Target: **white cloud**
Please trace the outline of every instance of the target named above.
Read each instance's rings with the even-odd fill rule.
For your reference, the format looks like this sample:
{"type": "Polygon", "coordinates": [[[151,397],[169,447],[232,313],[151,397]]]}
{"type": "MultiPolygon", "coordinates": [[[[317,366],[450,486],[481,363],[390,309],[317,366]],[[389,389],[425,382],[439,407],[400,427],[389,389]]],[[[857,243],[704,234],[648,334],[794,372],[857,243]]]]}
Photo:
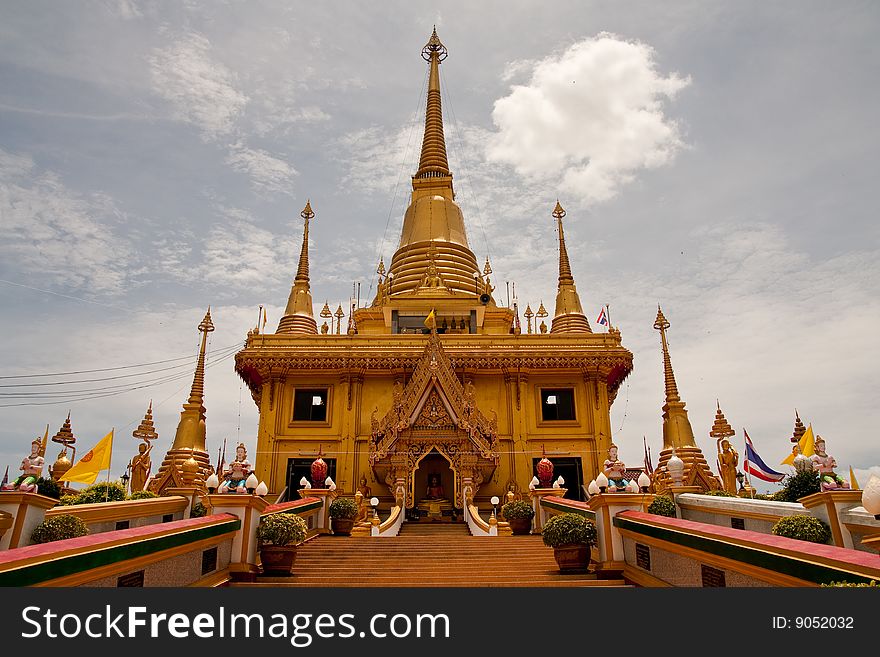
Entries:
{"type": "Polygon", "coordinates": [[[222,63],[212,58],[212,45],[204,35],[190,32],[169,47],[155,50],[149,59],[154,91],[172,104],[176,119],[194,124],[200,129],[205,140],[213,140],[233,132],[235,123],[250,99],[238,89],[236,74],[222,63]]]}
{"type": "Polygon", "coordinates": [[[273,156],[265,150],[250,148],[239,142],[232,145],[225,161],[236,170],[250,175],[253,186],[258,190],[290,194],[293,178],[297,175],[297,171],[285,161],[273,156]]]}
{"type": "Polygon", "coordinates": [[[201,251],[198,271],[202,280],[221,289],[228,288],[231,293],[254,288],[262,290],[271,289],[271,286],[292,277],[295,270],[295,261],[298,257],[299,246],[291,235],[281,239],[277,235],[256,225],[251,217],[246,212],[235,209],[223,209],[224,219],[211,229],[201,251]]]}
{"type": "MultiPolygon", "coordinates": [[[[492,117],[498,130],[488,146],[488,159],[510,165],[525,178],[555,184],[560,192],[591,202],[604,201],[616,195],[620,186],[632,180],[639,169],[662,166],[671,160],[682,145],[679,127],[664,115],[663,101],[672,98],[691,81],[675,73],[665,76],[657,72],[654,50],[646,44],[603,33],[574,44],[561,53],[531,63],[531,77],[527,85],[512,85],[510,94],[495,101],[492,117]]],[[[504,74],[506,80],[522,73],[527,64],[520,61],[509,64],[504,74]]]]}
{"type": "Polygon", "coordinates": [[[0,150],[0,253],[6,263],[14,263],[15,274],[6,274],[18,281],[24,274],[29,282],[44,280],[71,289],[84,289],[96,293],[119,294],[128,288],[138,267],[137,257],[128,239],[120,234],[119,228],[127,219],[108,196],[98,193],[83,196],[67,188],[53,171],[39,171],[31,157],[0,150]]]}

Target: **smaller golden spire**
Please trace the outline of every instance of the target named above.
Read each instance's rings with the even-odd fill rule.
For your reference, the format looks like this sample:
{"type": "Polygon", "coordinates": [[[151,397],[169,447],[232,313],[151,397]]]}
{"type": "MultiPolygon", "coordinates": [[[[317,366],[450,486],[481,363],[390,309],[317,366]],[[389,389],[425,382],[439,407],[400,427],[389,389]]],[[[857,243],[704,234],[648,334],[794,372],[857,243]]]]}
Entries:
{"type": "Polygon", "coordinates": [[[668,348],[666,335],[666,331],[671,325],[665,317],[658,303],[658,313],[653,326],[655,329],[660,331],[663,355],[666,398],[667,403],[680,401],[680,397],[675,380],[668,348]]]}
{"type": "Polygon", "coordinates": [[[310,205],[310,199],[300,214],[304,221],[303,237],[297,272],[291,290],[285,312],[279,323],[276,333],[285,333],[317,335],[317,325],[313,316],[312,301],[309,280],[309,254],[308,250],[309,234],[309,222],[316,216],[310,205]]]}
{"type": "Polygon", "coordinates": [[[556,206],[551,214],[557,221],[559,237],[559,267],[558,290],[556,299],[555,312],[550,331],[552,333],[592,333],[589,322],[584,314],[574,280],[565,242],[562,219],[567,214],[557,199],[556,206]]]}
{"type": "Polygon", "coordinates": [[[337,319],[336,334],[341,334],[341,320],[345,315],[345,314],[340,303],[338,307],[334,314],[337,319]]]}
{"type": "Polygon", "coordinates": [[[72,432],[70,418],[70,413],[69,411],[67,417],[59,431],[53,436],[51,440],[64,446],[65,450],[69,446],[75,444],[76,439],[72,432]]]}
{"type": "Polygon", "coordinates": [[[376,271],[380,278],[380,282],[381,282],[381,278],[386,274],[386,271],[383,259],[383,257],[380,257],[380,261],[376,271]]]}
{"type": "Polygon", "coordinates": [[[488,255],[487,255],[485,263],[483,270],[483,275],[487,276],[493,273],[492,267],[491,267],[488,255]]]}
{"type": "Polygon", "coordinates": [[[535,314],[530,307],[530,304],[527,303],[527,306],[524,312],[524,316],[526,317],[527,321],[527,328],[528,334],[533,334],[532,327],[532,318],[535,314]]]}

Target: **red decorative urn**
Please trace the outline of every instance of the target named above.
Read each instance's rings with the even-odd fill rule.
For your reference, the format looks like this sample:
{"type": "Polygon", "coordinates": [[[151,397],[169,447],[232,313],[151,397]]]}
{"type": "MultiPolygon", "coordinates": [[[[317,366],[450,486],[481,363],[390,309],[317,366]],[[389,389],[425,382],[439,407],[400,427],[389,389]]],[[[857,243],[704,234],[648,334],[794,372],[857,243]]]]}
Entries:
{"type": "Polygon", "coordinates": [[[311,480],[314,488],[325,488],[326,486],[325,481],[328,475],[328,467],[325,461],[323,460],[321,448],[319,446],[319,453],[317,458],[312,463],[310,467],[311,480]]]}
{"type": "Polygon", "coordinates": [[[548,488],[552,487],[554,468],[553,464],[546,456],[546,454],[542,445],[542,458],[536,465],[537,476],[541,487],[544,488],[548,488]]]}

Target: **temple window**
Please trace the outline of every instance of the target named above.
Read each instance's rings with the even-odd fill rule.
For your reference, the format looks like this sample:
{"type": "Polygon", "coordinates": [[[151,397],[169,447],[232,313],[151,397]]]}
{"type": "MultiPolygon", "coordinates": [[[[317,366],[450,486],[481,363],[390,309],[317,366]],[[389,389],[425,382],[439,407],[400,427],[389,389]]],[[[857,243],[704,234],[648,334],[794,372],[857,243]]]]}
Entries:
{"type": "Polygon", "coordinates": [[[319,388],[317,389],[296,389],[294,392],[293,415],[293,421],[327,422],[327,414],[328,388],[319,388]]]}
{"type": "Polygon", "coordinates": [[[561,389],[541,389],[541,408],[543,421],[571,421],[576,419],[575,413],[574,396],[574,391],[570,388],[565,388],[561,389]]]}

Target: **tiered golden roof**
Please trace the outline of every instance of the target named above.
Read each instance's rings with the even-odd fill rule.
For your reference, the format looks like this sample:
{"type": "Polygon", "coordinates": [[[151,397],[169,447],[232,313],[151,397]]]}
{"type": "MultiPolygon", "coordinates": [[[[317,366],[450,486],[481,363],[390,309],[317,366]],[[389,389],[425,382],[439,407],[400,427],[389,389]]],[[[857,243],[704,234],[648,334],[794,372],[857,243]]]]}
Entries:
{"type": "Polygon", "coordinates": [[[72,432],[70,418],[70,412],[62,426],[51,440],[62,445],[62,448],[50,469],[51,477],[57,481],[62,481],[63,476],[73,465],[68,455],[68,448],[76,443],[76,439],[72,432]]]}
{"type": "Polygon", "coordinates": [[[654,479],[655,492],[665,493],[673,483],[665,467],[674,452],[685,464],[683,485],[699,486],[703,491],[720,489],[720,482],[712,473],[701,450],[696,444],[693,432],[684,403],[680,398],[669,353],[666,331],[670,326],[659,305],[654,328],[660,331],[663,356],[665,391],[665,403],[662,408],[663,426],[663,445],[654,479]]]}
{"type": "Polygon", "coordinates": [[[72,432],[70,417],[70,412],[68,415],[59,431],[53,436],[51,440],[64,446],[65,448],[76,443],[76,439],[72,432]]]}
{"type": "Polygon", "coordinates": [[[480,297],[482,277],[475,256],[469,247],[461,209],[456,203],[446,152],[442,113],[439,65],[446,57],[447,51],[434,31],[422,52],[430,67],[424,134],[419,167],[412,180],[413,191],[410,204],[405,214],[400,242],[389,267],[389,293],[392,297],[409,294],[423,288],[429,264],[433,263],[445,286],[433,288],[431,294],[446,296],[480,297]]]}
{"type": "Polygon", "coordinates": [[[300,215],[304,219],[303,239],[297,272],[289,297],[285,312],[279,323],[276,333],[317,334],[317,325],[313,315],[313,306],[309,281],[309,258],[308,251],[309,229],[309,222],[315,215],[310,206],[310,201],[309,200],[300,215]]]}
{"type": "Polygon", "coordinates": [[[137,428],[132,432],[132,436],[137,439],[143,440],[149,442],[158,439],[158,434],[154,426],[152,414],[152,401],[150,401],[148,408],[143,419],[137,428]]]}
{"type": "Polygon", "coordinates": [[[559,268],[558,289],[554,317],[551,324],[550,333],[592,333],[591,328],[582,308],[575,284],[565,243],[562,220],[566,213],[557,199],[552,215],[557,220],[559,239],[559,268]]]}
{"type": "Polygon", "coordinates": [[[797,409],[795,409],[796,417],[795,424],[792,437],[790,439],[792,443],[798,443],[806,431],[806,428],[799,416],[797,409]]]}
{"type": "Polygon", "coordinates": [[[716,439],[728,439],[735,435],[735,431],[726,419],[723,412],[720,408],[720,402],[716,401],[717,406],[715,419],[712,427],[709,432],[709,436],[716,439]]]}
{"type": "Polygon", "coordinates": [[[205,316],[198,326],[201,337],[200,347],[193,382],[188,400],[183,406],[173,444],[167,453],[156,475],[149,481],[148,490],[159,494],[169,487],[177,487],[185,485],[183,463],[191,458],[199,463],[199,470],[196,474],[192,485],[204,489],[204,482],[210,467],[210,458],[206,448],[206,410],[204,403],[205,360],[208,335],[214,328],[209,307],[205,316]]]}

